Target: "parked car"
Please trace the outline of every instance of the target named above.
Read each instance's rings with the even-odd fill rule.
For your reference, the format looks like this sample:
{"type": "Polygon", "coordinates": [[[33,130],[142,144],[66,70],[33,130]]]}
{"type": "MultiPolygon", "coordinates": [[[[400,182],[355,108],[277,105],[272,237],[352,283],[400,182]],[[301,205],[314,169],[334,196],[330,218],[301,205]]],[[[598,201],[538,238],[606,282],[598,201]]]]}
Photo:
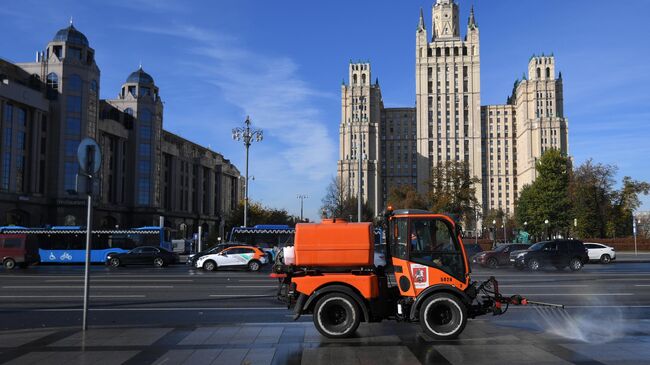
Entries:
{"type": "Polygon", "coordinates": [[[197,253],[188,255],[186,264],[192,266],[190,267],[195,267],[196,261],[201,257],[210,254],[214,254],[218,253],[222,251],[226,248],[241,245],[236,243],[223,243],[197,253]]]}
{"type": "Polygon", "coordinates": [[[178,254],[169,251],[161,247],[147,246],[139,246],[125,253],[111,253],[107,255],[106,264],[114,268],[127,265],[152,265],[155,267],[162,267],[171,264],[177,263],[179,260],[178,254]]]}
{"type": "Polygon", "coordinates": [[[259,271],[262,265],[268,263],[267,255],[259,248],[251,246],[234,246],[225,249],[219,253],[206,255],[205,255],[197,259],[195,266],[197,268],[202,268],[208,271],[213,271],[219,268],[246,268],[251,271],[259,271]]]}
{"type": "Polygon", "coordinates": [[[545,266],[553,266],[562,271],[567,266],[573,271],[579,271],[589,259],[587,254],[587,250],[582,242],[577,240],[553,240],[540,242],[533,245],[528,249],[524,251],[515,251],[510,254],[510,261],[517,269],[521,270],[528,268],[534,272],[545,266]]]}
{"type": "Polygon", "coordinates": [[[18,266],[22,268],[34,263],[38,263],[40,259],[37,242],[33,240],[26,234],[0,234],[0,262],[5,269],[10,270],[18,266]]]}
{"type": "Polygon", "coordinates": [[[588,251],[589,261],[598,261],[603,264],[607,264],[612,261],[616,260],[616,253],[613,247],[598,243],[586,243],[584,244],[588,251]]]}
{"type": "Polygon", "coordinates": [[[493,269],[503,265],[510,265],[510,253],[514,251],[520,250],[524,250],[528,249],[531,245],[525,244],[511,243],[513,244],[505,244],[498,246],[495,250],[487,251],[480,253],[473,257],[472,262],[480,264],[482,266],[488,267],[493,269]]]}
{"type": "Polygon", "coordinates": [[[464,243],[464,247],[466,254],[467,257],[470,262],[472,262],[474,257],[484,251],[480,245],[481,244],[473,243],[464,243]]]}

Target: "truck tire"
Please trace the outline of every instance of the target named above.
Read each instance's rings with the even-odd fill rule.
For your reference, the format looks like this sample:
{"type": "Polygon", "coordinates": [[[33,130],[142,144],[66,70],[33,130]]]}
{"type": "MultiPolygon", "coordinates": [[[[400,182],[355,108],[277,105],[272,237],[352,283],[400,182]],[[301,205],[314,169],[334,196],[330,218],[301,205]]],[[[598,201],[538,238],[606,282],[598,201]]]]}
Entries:
{"type": "Polygon", "coordinates": [[[16,265],[16,263],[12,258],[8,258],[4,260],[3,265],[5,269],[10,270],[14,269],[16,265]]]}
{"type": "Polygon", "coordinates": [[[330,338],[347,338],[353,335],[359,326],[361,318],[361,312],[354,300],[348,295],[341,293],[329,293],[318,299],[313,313],[313,320],[317,330],[324,336],[330,338]]]}
{"type": "Polygon", "coordinates": [[[419,309],[419,317],[422,328],[427,335],[440,340],[455,339],[464,329],[467,322],[467,309],[465,304],[457,297],[451,294],[445,293],[436,293],[427,298],[419,309]]]}

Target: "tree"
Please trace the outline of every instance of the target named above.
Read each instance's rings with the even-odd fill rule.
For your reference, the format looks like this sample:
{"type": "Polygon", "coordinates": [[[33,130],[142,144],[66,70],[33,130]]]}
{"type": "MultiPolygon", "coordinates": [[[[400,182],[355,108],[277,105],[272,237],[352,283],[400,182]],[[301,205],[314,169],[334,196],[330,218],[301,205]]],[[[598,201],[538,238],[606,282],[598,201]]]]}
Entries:
{"type": "Polygon", "coordinates": [[[478,178],[470,176],[468,162],[448,161],[439,164],[433,167],[430,180],[428,181],[429,191],[427,197],[427,202],[430,210],[434,212],[438,212],[450,214],[462,221],[468,221],[473,219],[478,201],[476,197],[476,191],[475,184],[481,183],[478,178]]]}
{"type": "Polygon", "coordinates": [[[396,209],[404,209],[408,208],[415,209],[428,209],[427,205],[426,198],[419,193],[417,191],[414,186],[408,185],[401,185],[391,189],[389,194],[388,201],[388,205],[390,205],[396,209]]]}
{"type": "Polygon", "coordinates": [[[571,220],[571,203],[569,195],[569,182],[570,162],[568,158],[555,149],[550,149],[543,154],[536,164],[537,177],[533,183],[525,186],[521,189],[515,211],[518,223],[527,222],[528,231],[532,233],[537,237],[544,237],[567,231],[571,220]],[[548,224],[544,223],[548,219],[548,224]]]}
{"type": "MultiPolygon", "coordinates": [[[[356,221],[358,212],[357,198],[350,195],[346,186],[341,181],[339,177],[334,177],[326,189],[326,193],[322,200],[322,204],[321,209],[326,217],[347,219],[352,221],[356,221]]],[[[373,221],[373,214],[368,205],[365,202],[362,206],[362,221],[367,222],[373,221]]]]}
{"type": "Polygon", "coordinates": [[[571,175],[570,189],[571,199],[573,206],[573,216],[577,221],[577,226],[573,228],[573,235],[583,238],[600,237],[604,237],[607,235],[608,223],[612,215],[612,199],[617,195],[614,186],[615,182],[614,177],[617,171],[616,166],[595,163],[590,159],[575,169],[571,175]]]}
{"type": "MultiPolygon", "coordinates": [[[[299,218],[291,215],[285,210],[266,207],[259,203],[251,201],[248,206],[248,220],[247,224],[250,226],[261,224],[277,224],[293,226],[299,218]]],[[[244,207],[243,201],[238,204],[236,209],[232,211],[227,218],[225,224],[227,231],[233,227],[239,226],[243,225],[244,207]]]]}
{"type": "Polygon", "coordinates": [[[613,205],[610,229],[609,234],[610,237],[623,236],[628,236],[632,234],[632,221],[634,212],[641,204],[639,197],[640,193],[646,195],[650,193],[650,183],[633,180],[630,176],[624,176],[621,189],[615,193],[615,197],[613,201],[613,205]]]}

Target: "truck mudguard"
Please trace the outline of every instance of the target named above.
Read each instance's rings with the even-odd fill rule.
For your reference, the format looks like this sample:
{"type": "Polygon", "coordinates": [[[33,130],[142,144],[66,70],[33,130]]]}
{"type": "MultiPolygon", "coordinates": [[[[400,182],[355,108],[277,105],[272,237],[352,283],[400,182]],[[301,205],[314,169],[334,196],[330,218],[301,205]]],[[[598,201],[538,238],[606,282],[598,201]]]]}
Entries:
{"type": "Polygon", "coordinates": [[[411,307],[410,312],[410,320],[414,321],[417,320],[417,313],[422,302],[430,295],[434,293],[440,292],[444,292],[451,293],[456,295],[464,302],[469,306],[472,301],[467,294],[460,290],[456,288],[446,284],[437,284],[429,287],[418,295],[414,303],[411,307]]]}
{"type": "Polygon", "coordinates": [[[361,310],[363,314],[363,321],[368,322],[370,317],[368,312],[368,308],[364,301],[362,297],[354,291],[354,289],[344,285],[335,285],[327,285],[314,291],[310,297],[307,300],[302,308],[299,312],[301,314],[305,310],[311,306],[318,297],[324,294],[334,292],[340,292],[345,294],[353,298],[361,310]]]}

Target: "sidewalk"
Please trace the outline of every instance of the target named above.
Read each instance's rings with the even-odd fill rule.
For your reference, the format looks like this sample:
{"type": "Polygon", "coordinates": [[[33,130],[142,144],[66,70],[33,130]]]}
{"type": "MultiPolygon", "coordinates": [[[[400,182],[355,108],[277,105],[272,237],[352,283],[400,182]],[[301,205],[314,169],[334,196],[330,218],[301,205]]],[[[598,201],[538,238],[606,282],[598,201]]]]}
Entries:
{"type": "Polygon", "coordinates": [[[581,341],[569,340],[534,330],[500,325],[484,320],[474,320],[469,323],[462,336],[457,340],[432,342],[425,337],[416,325],[397,323],[364,324],[359,329],[357,338],[331,340],[322,337],[311,323],[236,324],[201,327],[192,326],[182,327],[135,328],[116,327],[92,328],[85,333],[77,329],[42,329],[0,332],[0,364],[114,364],[156,364],[160,365],[187,364],[246,364],[304,364],[308,365],[329,364],[343,365],[380,364],[471,364],[475,363],[506,364],[557,364],[610,362],[620,360],[630,363],[642,363],[650,357],[650,347],[639,346],[650,334],[647,329],[605,344],[587,344],[581,341]]]}
{"type": "Polygon", "coordinates": [[[650,263],[650,252],[646,251],[640,251],[635,255],[634,251],[616,251],[616,259],[613,263],[650,263]]]}

